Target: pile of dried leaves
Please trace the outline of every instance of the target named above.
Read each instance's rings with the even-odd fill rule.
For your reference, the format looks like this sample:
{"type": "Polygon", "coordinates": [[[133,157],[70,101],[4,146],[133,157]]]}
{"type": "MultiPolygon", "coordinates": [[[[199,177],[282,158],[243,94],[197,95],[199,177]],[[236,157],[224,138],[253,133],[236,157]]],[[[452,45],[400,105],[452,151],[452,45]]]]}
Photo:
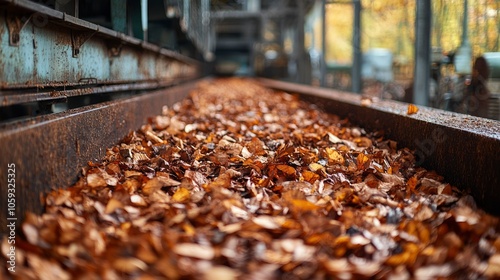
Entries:
{"type": "MultiPolygon", "coordinates": [[[[464,279],[500,277],[500,220],[477,209],[473,199],[446,183],[435,173],[415,166],[415,157],[409,149],[397,149],[395,142],[358,127],[351,127],[346,121],[325,113],[289,94],[273,92],[250,81],[233,78],[202,83],[191,95],[125,138],[122,143],[109,149],[103,162],[90,163],[75,186],[49,193],[46,198],[46,213],[40,216],[29,214],[22,228],[24,239],[19,238],[17,270],[12,276],[19,279],[126,279],[188,278],[225,279],[352,279],[401,279],[460,278],[464,279]]],[[[4,239],[1,252],[5,258],[7,243],[4,239]]]]}

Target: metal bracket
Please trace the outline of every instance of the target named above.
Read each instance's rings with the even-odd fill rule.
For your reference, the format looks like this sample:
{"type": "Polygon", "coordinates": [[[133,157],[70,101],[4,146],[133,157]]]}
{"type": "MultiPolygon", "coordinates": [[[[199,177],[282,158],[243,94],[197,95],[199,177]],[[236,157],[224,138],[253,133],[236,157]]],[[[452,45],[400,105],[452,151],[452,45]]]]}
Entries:
{"type": "Polygon", "coordinates": [[[112,57],[116,57],[120,56],[121,51],[123,46],[123,43],[119,42],[111,42],[107,45],[109,53],[112,57]]]}
{"type": "Polygon", "coordinates": [[[73,52],[73,57],[78,57],[79,52],[80,54],[80,49],[82,45],[94,35],[97,31],[83,31],[71,30],[71,40],[73,52]]]}
{"type": "Polygon", "coordinates": [[[26,25],[32,17],[32,15],[24,14],[7,13],[6,16],[6,23],[8,28],[9,34],[9,45],[12,46],[19,46],[20,42],[20,33],[21,31],[26,25]]]}

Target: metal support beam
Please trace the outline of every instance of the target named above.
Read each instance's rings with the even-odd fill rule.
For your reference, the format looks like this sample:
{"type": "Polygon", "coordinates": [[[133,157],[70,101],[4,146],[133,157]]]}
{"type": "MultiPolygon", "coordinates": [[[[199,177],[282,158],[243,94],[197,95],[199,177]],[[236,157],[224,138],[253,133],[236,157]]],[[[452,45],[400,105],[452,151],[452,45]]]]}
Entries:
{"type": "Polygon", "coordinates": [[[472,73],[472,50],[471,45],[468,38],[468,1],[464,0],[464,12],[462,26],[462,33],[461,44],[455,56],[454,62],[455,68],[456,73],[460,75],[464,75],[472,73]]]}
{"type": "Polygon", "coordinates": [[[320,69],[320,86],[325,87],[326,85],[326,53],[327,49],[326,42],[326,0],[322,0],[321,15],[322,13],[322,24],[321,33],[322,31],[321,40],[321,57],[320,64],[321,62],[320,69]]]}
{"type": "Polygon", "coordinates": [[[145,41],[148,41],[148,0],[141,0],[141,24],[143,35],[142,39],[145,41]]]}
{"type": "Polygon", "coordinates": [[[306,51],[304,46],[305,34],[304,30],[305,20],[305,3],[301,0],[297,0],[298,13],[297,26],[297,36],[296,40],[297,54],[297,75],[298,73],[297,82],[305,84],[311,84],[311,74],[310,59],[308,59],[308,55],[306,51]]]}
{"type": "Polygon", "coordinates": [[[140,1],[128,1],[129,7],[128,5],[129,20],[128,25],[129,23],[129,35],[145,41],[147,40],[147,1],[142,0],[140,1]]]}
{"type": "Polygon", "coordinates": [[[429,73],[431,65],[430,48],[431,20],[432,15],[431,10],[431,0],[419,0],[417,3],[417,7],[415,28],[416,32],[415,48],[415,57],[414,84],[413,89],[414,93],[413,98],[413,103],[426,106],[429,104],[429,95],[430,75],[429,73]]]}
{"type": "Polygon", "coordinates": [[[362,79],[361,75],[362,61],[361,38],[361,11],[362,7],[361,4],[361,0],[353,0],[354,12],[353,35],[353,65],[351,75],[351,81],[352,91],[356,93],[361,93],[362,89],[362,79]]]}

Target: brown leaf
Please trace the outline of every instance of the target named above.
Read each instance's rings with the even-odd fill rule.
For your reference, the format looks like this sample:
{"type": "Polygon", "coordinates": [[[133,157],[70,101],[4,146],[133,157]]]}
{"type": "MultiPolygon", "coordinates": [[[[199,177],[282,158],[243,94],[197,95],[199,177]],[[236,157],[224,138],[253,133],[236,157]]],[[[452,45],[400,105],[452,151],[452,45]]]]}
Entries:
{"type": "Polygon", "coordinates": [[[277,165],[277,168],[281,171],[285,173],[287,175],[291,175],[295,174],[295,169],[292,167],[288,165],[277,165]]]}
{"type": "Polygon", "coordinates": [[[91,173],[93,174],[88,174],[86,179],[87,181],[88,186],[94,188],[107,186],[107,182],[106,181],[101,175],[96,173],[91,173]]]}
{"type": "Polygon", "coordinates": [[[204,273],[205,279],[229,280],[236,280],[240,274],[236,271],[235,270],[225,266],[214,266],[204,273]]]}
{"type": "Polygon", "coordinates": [[[215,253],[212,247],[204,246],[198,244],[192,243],[181,243],[174,246],[173,251],[177,254],[182,256],[196,258],[200,259],[209,260],[213,259],[215,255],[215,253]]]}
{"type": "Polygon", "coordinates": [[[141,270],[145,271],[148,267],[146,263],[136,258],[118,258],[113,261],[113,268],[120,272],[128,273],[132,273],[141,270]]]}
{"type": "Polygon", "coordinates": [[[302,175],[305,181],[306,181],[312,184],[321,178],[320,177],[320,176],[314,172],[306,170],[304,170],[303,172],[302,170],[302,175]]]}

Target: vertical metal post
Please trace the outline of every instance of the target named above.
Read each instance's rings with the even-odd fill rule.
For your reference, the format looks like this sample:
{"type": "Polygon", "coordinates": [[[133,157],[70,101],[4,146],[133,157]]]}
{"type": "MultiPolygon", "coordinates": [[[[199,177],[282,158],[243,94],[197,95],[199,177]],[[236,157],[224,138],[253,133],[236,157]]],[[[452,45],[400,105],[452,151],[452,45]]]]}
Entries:
{"type": "MultiPolygon", "coordinates": [[[[320,69],[320,86],[325,88],[326,84],[326,53],[327,49],[326,44],[326,0],[322,0],[321,3],[322,4],[321,11],[322,16],[321,39],[321,48],[320,69]]],[[[315,47],[314,44],[313,47],[315,47]]]]}
{"type": "Polygon", "coordinates": [[[201,14],[202,18],[201,23],[202,23],[201,30],[202,34],[200,35],[203,37],[198,39],[202,42],[202,48],[204,59],[207,61],[211,61],[213,58],[213,52],[212,54],[213,49],[211,45],[211,41],[210,24],[211,21],[210,16],[210,1],[208,0],[201,0],[201,14]]]}
{"type": "Polygon", "coordinates": [[[413,97],[413,103],[420,105],[427,106],[429,102],[430,68],[431,67],[430,52],[431,16],[432,18],[431,9],[431,0],[416,0],[417,7],[415,28],[416,32],[416,37],[414,50],[415,54],[414,82],[413,89],[414,92],[413,97]]]}
{"type": "Polygon", "coordinates": [[[127,6],[129,20],[128,23],[130,32],[129,36],[130,34],[136,38],[143,40],[144,38],[144,34],[142,18],[142,0],[140,1],[126,1],[128,4],[128,8],[127,6]]]}
{"type": "Polygon", "coordinates": [[[305,8],[304,4],[302,0],[297,0],[298,13],[297,26],[297,68],[298,78],[297,83],[310,84],[311,80],[311,74],[308,56],[307,51],[306,53],[304,45],[305,37],[305,30],[304,32],[305,24],[305,8]]]}
{"type": "Polygon", "coordinates": [[[464,11],[462,27],[463,27],[462,34],[462,43],[468,41],[468,0],[464,0],[464,11]]]}
{"type": "Polygon", "coordinates": [[[182,19],[185,30],[187,33],[187,31],[190,27],[190,0],[184,0],[183,3],[183,19],[182,19]]]}
{"type": "Polygon", "coordinates": [[[148,40],[148,0],[141,0],[141,23],[143,36],[143,40],[146,41],[148,40]]]}
{"type": "Polygon", "coordinates": [[[351,81],[352,91],[356,93],[361,93],[362,89],[362,81],[361,72],[362,62],[361,39],[361,11],[362,7],[361,4],[361,0],[353,0],[354,9],[354,13],[353,36],[353,60],[351,72],[351,81]]]}
{"type": "Polygon", "coordinates": [[[456,73],[461,75],[470,74],[472,71],[472,50],[471,45],[468,38],[468,1],[464,0],[464,12],[462,26],[462,33],[461,44],[455,56],[454,62],[455,68],[456,73]]]}

